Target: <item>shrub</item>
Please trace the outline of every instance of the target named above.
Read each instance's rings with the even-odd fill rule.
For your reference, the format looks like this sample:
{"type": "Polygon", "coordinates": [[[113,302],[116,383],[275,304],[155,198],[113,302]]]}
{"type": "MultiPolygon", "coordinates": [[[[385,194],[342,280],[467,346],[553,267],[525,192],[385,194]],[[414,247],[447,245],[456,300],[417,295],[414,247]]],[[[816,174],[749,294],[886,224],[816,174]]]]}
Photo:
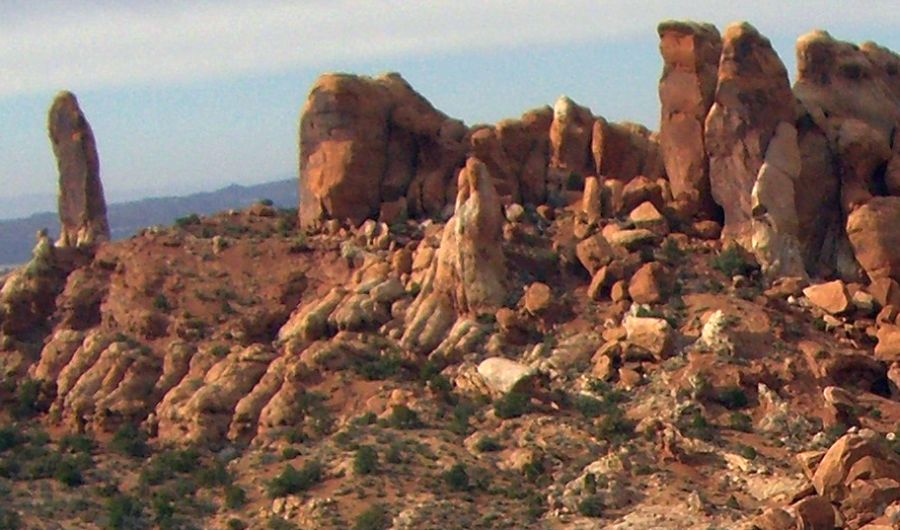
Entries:
{"type": "Polygon", "coordinates": [[[528,412],[530,405],[530,399],[528,395],[520,392],[511,392],[496,400],[493,405],[494,411],[496,416],[503,419],[515,418],[528,412]]]}
{"type": "Polygon", "coordinates": [[[201,221],[199,216],[196,214],[191,214],[184,217],[177,218],[175,222],[175,226],[179,228],[185,228],[192,225],[200,224],[201,221]]]}
{"type": "Polygon", "coordinates": [[[377,504],[370,507],[359,515],[356,519],[354,526],[354,530],[387,530],[391,525],[391,520],[387,511],[383,505],[377,504]]]}
{"type": "Polygon", "coordinates": [[[748,405],[748,399],[742,388],[738,386],[732,386],[720,390],[716,399],[722,405],[730,410],[742,409],[748,405]]]}
{"type": "Polygon", "coordinates": [[[287,447],[282,450],[281,456],[283,460],[291,460],[300,455],[301,454],[299,450],[293,447],[287,447]]]}
{"type": "Polygon", "coordinates": [[[443,473],[442,477],[446,485],[453,491],[466,491],[470,488],[468,472],[464,463],[455,463],[450,469],[443,473]]]}
{"type": "Polygon", "coordinates": [[[378,455],[376,449],[371,446],[364,445],[359,447],[355,454],[353,464],[354,474],[363,475],[373,474],[378,469],[378,455]]]}
{"type": "Polygon", "coordinates": [[[93,451],[94,444],[93,440],[88,436],[81,434],[67,434],[59,441],[59,449],[61,452],[80,453],[89,454],[93,451]]]}
{"type": "Polygon", "coordinates": [[[403,405],[395,405],[387,421],[388,425],[391,427],[399,429],[415,429],[423,426],[422,422],[415,411],[403,405]]]}
{"type": "Polygon", "coordinates": [[[73,459],[63,458],[56,464],[54,472],[54,478],[61,483],[70,487],[75,487],[84,484],[84,480],[81,471],[80,467],[73,459]]]}
{"type": "Polygon", "coordinates": [[[358,374],[369,380],[382,380],[387,379],[399,373],[402,368],[402,363],[400,358],[395,356],[382,356],[372,360],[359,362],[355,367],[358,374]]]}
{"type": "Polygon", "coordinates": [[[741,249],[736,245],[731,245],[723,250],[716,256],[712,259],[711,266],[715,269],[721,272],[730,278],[737,275],[742,275],[749,276],[755,269],[755,265],[747,261],[741,249]]]}
{"type": "Polygon", "coordinates": [[[322,464],[317,461],[313,460],[306,463],[301,469],[297,470],[293,466],[287,465],[280,474],[271,481],[268,485],[268,493],[270,497],[275,498],[293,494],[309,489],[322,480],[323,468],[322,464]]]}
{"type": "Polygon", "coordinates": [[[163,293],[159,293],[154,297],[153,304],[154,308],[161,311],[166,312],[170,311],[172,308],[167,298],[163,293]]]}
{"type": "Polygon", "coordinates": [[[577,395],[573,401],[573,407],[578,411],[586,418],[595,418],[601,415],[604,409],[604,404],[599,400],[590,396],[582,395],[577,395]]]}
{"type": "Polygon", "coordinates": [[[245,530],[248,526],[240,519],[236,518],[232,518],[227,521],[227,526],[228,530],[245,530]]]}
{"type": "Polygon", "coordinates": [[[131,457],[140,458],[146,457],[149,453],[149,448],[146,442],[146,435],[138,429],[136,425],[128,423],[122,426],[115,433],[111,441],[111,447],[114,451],[131,457]]]}
{"type": "Polygon", "coordinates": [[[400,443],[394,442],[389,446],[387,451],[385,455],[385,461],[392,464],[398,464],[403,462],[403,448],[400,443]]]}
{"type": "Polygon", "coordinates": [[[749,415],[739,412],[732,412],[729,417],[729,427],[734,430],[745,432],[751,432],[753,427],[752,423],[752,419],[749,415]]]}
{"type": "Polygon", "coordinates": [[[471,403],[464,401],[460,401],[452,410],[452,417],[448,429],[453,433],[464,436],[468,434],[470,429],[469,419],[474,413],[474,408],[471,403]]]}
{"type": "Polygon", "coordinates": [[[634,430],[634,423],[626,417],[623,411],[619,407],[614,407],[607,412],[606,415],[597,422],[597,426],[598,434],[602,437],[611,440],[621,440],[631,435],[634,430]]]}
{"type": "Polygon", "coordinates": [[[196,473],[197,480],[200,485],[206,487],[223,486],[227,486],[231,484],[233,479],[231,475],[224,464],[220,461],[216,461],[211,465],[205,466],[196,473]]]}
{"type": "Polygon", "coordinates": [[[21,434],[19,429],[12,427],[2,427],[0,430],[0,453],[21,445],[27,442],[27,438],[21,434]]]}
{"type": "Polygon", "coordinates": [[[749,460],[754,460],[758,455],[757,451],[751,446],[742,444],[738,447],[740,455],[749,460]]]}
{"type": "Polygon", "coordinates": [[[580,514],[586,517],[596,518],[602,516],[603,509],[604,507],[602,499],[599,495],[594,494],[586,496],[579,501],[577,508],[580,514]]]}
{"type": "Polygon", "coordinates": [[[32,379],[24,379],[19,384],[16,390],[16,400],[13,409],[13,416],[19,419],[29,418],[42,411],[39,401],[41,386],[40,381],[32,379]]]}
{"type": "Polygon", "coordinates": [[[19,530],[22,526],[21,518],[17,512],[0,506],[0,530],[19,530]]]}
{"type": "Polygon", "coordinates": [[[691,437],[709,441],[713,439],[715,435],[715,427],[711,424],[707,420],[699,409],[693,409],[687,416],[681,419],[679,427],[685,435],[691,437]]]}
{"type": "Polygon", "coordinates": [[[230,484],[225,486],[224,492],[225,506],[229,509],[234,510],[243,507],[246,503],[246,492],[239,485],[230,484]]]}
{"type": "Polygon", "coordinates": [[[475,445],[475,449],[480,452],[494,452],[498,451],[502,449],[502,447],[496,439],[492,437],[488,436],[483,436],[477,441],[475,445]]]}
{"type": "Polygon", "coordinates": [[[138,500],[127,495],[121,494],[117,494],[107,500],[107,523],[106,528],[116,530],[124,530],[141,527],[141,520],[143,516],[143,508],[138,500]]]}

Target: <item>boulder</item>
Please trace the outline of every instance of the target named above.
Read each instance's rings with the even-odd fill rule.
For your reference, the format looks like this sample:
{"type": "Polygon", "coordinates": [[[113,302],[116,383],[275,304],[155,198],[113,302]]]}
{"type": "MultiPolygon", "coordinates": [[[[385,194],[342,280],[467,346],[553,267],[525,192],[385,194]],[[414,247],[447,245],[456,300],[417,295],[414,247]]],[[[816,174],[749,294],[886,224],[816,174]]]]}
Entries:
{"type": "Polygon", "coordinates": [[[661,318],[641,317],[630,315],[625,318],[623,325],[627,333],[627,340],[632,344],[646,350],[658,359],[663,359],[671,355],[673,346],[674,336],[673,330],[667,321],[661,318]]]}
{"type": "Polygon", "coordinates": [[[642,304],[652,304],[664,302],[671,293],[671,284],[672,280],[670,274],[663,265],[657,262],[652,262],[645,264],[639,268],[631,278],[628,289],[629,296],[634,302],[642,304]]]}
{"type": "Polygon", "coordinates": [[[603,217],[603,194],[601,184],[599,178],[594,176],[590,176],[585,179],[584,191],[582,199],[582,210],[588,223],[595,223],[603,217]]]}
{"type": "Polygon", "coordinates": [[[61,225],[58,246],[82,247],[109,240],[110,235],[103,189],[99,174],[99,159],[92,130],[80,108],[75,95],[69,92],[61,92],[56,97],[49,111],[48,122],[49,135],[59,172],[59,214],[61,225]]]}
{"type": "Polygon", "coordinates": [[[616,255],[614,250],[607,241],[602,234],[595,234],[578,243],[576,247],[576,255],[578,259],[590,275],[594,275],[599,268],[608,264],[616,255]]]}
{"type": "Polygon", "coordinates": [[[464,162],[466,129],[464,125],[438,111],[397,74],[388,74],[375,78],[341,74],[325,74],[314,83],[304,107],[300,124],[300,223],[302,227],[315,225],[325,218],[348,219],[356,226],[368,218],[377,218],[382,202],[393,202],[405,196],[411,215],[439,214],[451,196],[453,172],[464,162]]]}
{"type": "Polygon", "coordinates": [[[855,478],[852,473],[855,465],[868,456],[883,464],[879,473],[883,476],[893,476],[900,480],[900,469],[895,460],[882,450],[874,440],[855,434],[847,434],[839,439],[829,448],[818,467],[813,477],[812,483],[819,495],[833,502],[839,502],[845,499],[850,492],[849,487],[851,481],[855,478]]]}
{"type": "Polygon", "coordinates": [[[858,261],[872,281],[882,278],[889,278],[900,282],[900,233],[895,228],[900,222],[900,197],[875,197],[849,214],[847,221],[847,234],[858,261]]]}
{"type": "Polygon", "coordinates": [[[835,527],[835,515],[831,504],[828,499],[817,495],[812,495],[801,500],[793,506],[797,523],[798,530],[833,530],[835,527]]]}
{"type": "Polygon", "coordinates": [[[768,146],[780,123],[794,124],[796,115],[795,104],[785,68],[769,41],[748,23],[734,23],[725,29],[715,99],[705,123],[705,145],[709,160],[710,181],[713,198],[723,208],[725,218],[722,237],[736,241],[746,248],[751,248],[752,190],[766,157],[768,146]]]}
{"type": "Polygon", "coordinates": [[[803,293],[810,301],[814,305],[830,314],[838,314],[843,313],[852,307],[850,298],[845,285],[843,281],[839,280],[820,284],[812,285],[803,289],[803,293]]]}
{"type": "Polygon", "coordinates": [[[522,391],[536,374],[535,370],[528,366],[509,359],[498,357],[491,357],[481,362],[477,367],[477,371],[491,391],[499,395],[504,395],[516,391],[522,391]]]}
{"type": "Polygon", "coordinates": [[[547,311],[553,304],[553,295],[552,290],[547,284],[540,282],[535,282],[528,286],[525,291],[524,297],[524,307],[531,315],[538,315],[547,311]]]}
{"type": "Polygon", "coordinates": [[[878,341],[875,347],[874,352],[876,359],[889,363],[900,361],[900,327],[892,324],[884,324],[879,326],[876,337],[878,341]]]}
{"type": "Polygon", "coordinates": [[[699,212],[705,216],[714,216],[716,208],[711,197],[704,137],[705,119],[713,102],[717,83],[718,65],[722,47],[721,36],[713,25],[676,21],[666,21],[659,24],[660,50],[663,60],[663,70],[659,85],[659,95],[661,106],[661,115],[659,136],[661,156],[665,166],[665,171],[671,183],[674,200],[685,203],[689,212],[699,212]]]}

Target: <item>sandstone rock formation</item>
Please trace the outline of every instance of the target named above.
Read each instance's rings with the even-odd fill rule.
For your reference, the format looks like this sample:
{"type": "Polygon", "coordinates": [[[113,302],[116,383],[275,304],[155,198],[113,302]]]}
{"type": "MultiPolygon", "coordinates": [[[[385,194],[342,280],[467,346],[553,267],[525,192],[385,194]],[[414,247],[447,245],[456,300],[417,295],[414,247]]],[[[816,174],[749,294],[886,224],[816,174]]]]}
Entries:
{"type": "Polygon", "coordinates": [[[76,97],[71,92],[61,92],[56,97],[49,111],[48,122],[49,135],[59,172],[59,213],[61,225],[59,245],[69,247],[89,246],[109,239],[110,233],[106,215],[106,206],[99,174],[99,159],[92,131],[79,106],[76,97]]]}
{"type": "Polygon", "coordinates": [[[883,278],[892,278],[900,281],[900,235],[896,229],[900,220],[900,197],[874,197],[865,204],[851,212],[847,219],[847,232],[857,259],[872,281],[883,278]]]}
{"type": "Polygon", "coordinates": [[[751,247],[752,190],[767,154],[767,149],[780,123],[794,124],[796,112],[786,70],[768,40],[748,23],[736,23],[727,28],[723,37],[722,57],[719,66],[715,100],[706,121],[705,138],[708,156],[712,194],[717,203],[723,207],[725,218],[722,237],[737,241],[747,248],[751,247]]]}
{"type": "Polygon", "coordinates": [[[638,176],[655,179],[664,175],[657,137],[644,127],[633,123],[610,123],[600,116],[594,123],[591,148],[593,154],[596,175],[619,180],[625,183],[638,176]]]}
{"type": "Polygon", "coordinates": [[[319,78],[311,90],[303,111],[300,127],[300,221],[302,226],[314,225],[325,216],[358,224],[367,218],[377,218],[380,205],[406,198],[411,212],[417,214],[439,214],[447,202],[452,174],[461,163],[465,150],[463,142],[466,131],[463,123],[449,118],[435,109],[397,74],[388,74],[374,79],[342,74],[326,74],[319,78]]]}
{"type": "Polygon", "coordinates": [[[671,182],[673,198],[685,203],[688,211],[694,212],[698,211],[707,216],[714,215],[715,207],[710,192],[707,160],[704,135],[706,117],[713,102],[717,83],[718,66],[722,45],[719,31],[712,25],[689,22],[667,21],[659,24],[660,50],[665,64],[659,85],[659,96],[661,105],[660,138],[661,153],[667,175],[671,182]]]}
{"type": "Polygon", "coordinates": [[[458,190],[455,213],[444,228],[440,245],[422,282],[420,293],[407,312],[407,329],[402,341],[407,347],[426,352],[433,350],[446,335],[459,316],[494,312],[501,306],[506,295],[505,287],[506,263],[500,244],[504,219],[499,199],[486,166],[478,159],[470,158],[459,175],[458,190]]]}
{"type": "Polygon", "coordinates": [[[548,177],[548,185],[554,190],[558,191],[566,189],[572,175],[581,180],[594,172],[594,164],[591,148],[594,120],[590,109],[577,104],[566,96],[561,96],[556,102],[553,108],[553,119],[549,133],[551,151],[550,166],[548,177]]]}

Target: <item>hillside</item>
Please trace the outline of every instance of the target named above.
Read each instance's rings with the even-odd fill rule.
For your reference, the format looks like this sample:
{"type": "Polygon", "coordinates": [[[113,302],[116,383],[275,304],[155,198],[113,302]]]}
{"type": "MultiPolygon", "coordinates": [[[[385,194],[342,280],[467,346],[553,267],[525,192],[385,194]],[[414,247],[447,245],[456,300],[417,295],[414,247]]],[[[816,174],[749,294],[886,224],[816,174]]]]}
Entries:
{"type": "MultiPolygon", "coordinates": [[[[260,199],[271,199],[278,207],[295,208],[298,200],[296,179],[287,179],[262,184],[247,186],[233,185],[211,192],[205,192],[176,197],[162,197],[112,204],[108,205],[108,215],[113,239],[123,239],[131,236],[147,226],[171,224],[175,219],[195,213],[205,215],[232,208],[243,208],[260,199]]],[[[30,257],[36,231],[46,228],[54,238],[59,232],[59,219],[57,213],[45,212],[18,219],[0,220],[0,264],[25,263],[30,257]]]]}
{"type": "Polygon", "coordinates": [[[61,92],[50,107],[50,135],[60,171],[61,238],[39,237],[28,263],[0,277],[0,528],[79,529],[566,530],[897,530],[900,526],[900,232],[900,56],[874,44],[851,45],[818,30],[797,39],[798,75],[794,87],[770,42],[748,23],[734,23],[721,32],[709,23],[661,22],[660,132],[632,123],[613,123],[567,97],[496,124],[470,127],[438,110],[396,72],[376,77],[323,73],[308,94],[299,123],[299,209],[276,208],[267,201],[140,230],[133,237],[111,241],[92,131],[73,94],[61,92]]]}

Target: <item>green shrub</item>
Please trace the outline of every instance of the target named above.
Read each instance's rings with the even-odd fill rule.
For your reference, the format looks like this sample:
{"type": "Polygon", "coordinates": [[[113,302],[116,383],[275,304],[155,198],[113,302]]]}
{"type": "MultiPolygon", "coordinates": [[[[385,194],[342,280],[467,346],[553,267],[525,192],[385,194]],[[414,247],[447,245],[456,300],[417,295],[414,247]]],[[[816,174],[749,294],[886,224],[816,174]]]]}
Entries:
{"type": "Polygon", "coordinates": [[[621,441],[633,434],[634,430],[634,422],[628,419],[620,408],[614,407],[607,411],[605,415],[596,423],[598,435],[606,439],[621,441]]]}
{"type": "Polygon", "coordinates": [[[685,435],[707,441],[712,440],[715,436],[715,426],[709,423],[700,410],[695,408],[686,416],[680,419],[678,426],[685,435]]]}
{"type": "Polygon", "coordinates": [[[528,395],[520,392],[511,392],[496,400],[493,404],[493,408],[496,416],[503,419],[515,418],[525,414],[530,409],[530,399],[528,395]]]}
{"type": "Polygon", "coordinates": [[[201,220],[197,214],[191,214],[184,217],[177,218],[175,222],[175,226],[179,228],[185,228],[192,225],[200,224],[201,220]]]}
{"type": "Polygon", "coordinates": [[[226,522],[228,530],[244,530],[247,528],[247,524],[240,519],[236,518],[231,518],[226,522]]]}
{"type": "Polygon", "coordinates": [[[752,446],[740,444],[738,448],[740,455],[749,460],[754,460],[758,455],[757,451],[752,446]]]}
{"type": "Polygon", "coordinates": [[[211,464],[203,467],[196,472],[195,475],[199,484],[204,487],[227,486],[231,484],[233,479],[225,464],[219,461],[216,461],[211,464]]]}
{"type": "Polygon", "coordinates": [[[577,508],[579,513],[584,516],[594,518],[601,517],[603,512],[604,507],[602,499],[599,495],[594,494],[586,496],[579,501],[577,508]]]}
{"type": "Polygon", "coordinates": [[[15,418],[22,419],[29,418],[42,411],[42,407],[39,401],[41,388],[41,382],[33,379],[24,379],[19,384],[16,390],[16,400],[12,411],[15,418]]]}
{"type": "Polygon", "coordinates": [[[243,507],[246,503],[247,499],[245,490],[238,485],[230,484],[225,486],[224,491],[225,506],[229,509],[234,510],[243,507]]]}
{"type": "Polygon", "coordinates": [[[93,440],[88,436],[81,434],[67,434],[59,441],[59,451],[64,452],[89,454],[93,451],[94,445],[93,440]]]}
{"type": "Polygon", "coordinates": [[[370,507],[359,515],[356,519],[354,526],[354,530],[387,530],[391,525],[391,519],[386,509],[383,505],[377,504],[370,507]]]}
{"type": "Polygon", "coordinates": [[[154,308],[160,311],[167,312],[171,310],[172,308],[167,298],[163,293],[159,293],[154,297],[153,304],[154,308]]]}
{"type": "Polygon", "coordinates": [[[381,356],[376,359],[366,361],[362,360],[355,365],[355,369],[357,373],[368,380],[382,380],[387,379],[399,373],[402,368],[402,362],[400,358],[395,356],[381,356]]]}
{"type": "Polygon", "coordinates": [[[743,389],[738,386],[730,386],[719,391],[716,400],[725,407],[730,410],[734,410],[744,408],[748,405],[748,399],[743,389]]]}
{"type": "Polygon", "coordinates": [[[268,485],[268,493],[270,497],[275,498],[293,494],[307,490],[322,481],[323,467],[320,462],[313,460],[306,463],[301,469],[297,470],[293,466],[287,465],[280,474],[271,481],[268,485]]]}
{"type": "Polygon", "coordinates": [[[469,420],[475,411],[473,405],[467,401],[461,401],[456,404],[452,410],[450,423],[448,429],[452,432],[459,435],[464,436],[468,434],[470,430],[469,420]]]}
{"type": "Polygon", "coordinates": [[[734,430],[745,432],[751,432],[753,427],[752,423],[752,419],[749,415],[739,412],[732,412],[729,417],[729,427],[734,430]]]}
{"type": "Polygon", "coordinates": [[[0,428],[0,454],[7,450],[20,446],[28,441],[26,437],[22,435],[19,429],[9,426],[11,427],[4,427],[0,428]]]}
{"type": "Polygon", "coordinates": [[[604,403],[597,399],[586,395],[576,395],[572,403],[573,407],[586,418],[595,418],[600,416],[607,407],[604,407],[604,403]]]}
{"type": "Polygon", "coordinates": [[[353,464],[354,473],[358,475],[366,475],[375,473],[378,468],[378,455],[376,449],[371,446],[365,445],[359,447],[355,454],[353,464]]]}
{"type": "Polygon", "coordinates": [[[292,523],[280,517],[276,516],[271,516],[267,521],[267,528],[270,530],[296,530],[297,527],[292,523]]]}
{"type": "Polygon", "coordinates": [[[146,436],[135,424],[128,423],[119,428],[114,434],[110,444],[112,450],[121,454],[137,458],[141,458],[146,457],[149,453],[146,436]]]}
{"type": "Polygon", "coordinates": [[[722,250],[711,262],[711,266],[715,269],[721,272],[730,278],[739,275],[748,276],[753,273],[755,269],[755,265],[747,261],[743,252],[737,245],[733,244],[722,250]]]}
{"type": "Polygon", "coordinates": [[[138,500],[130,496],[123,494],[117,494],[107,500],[106,506],[107,510],[107,521],[106,528],[114,530],[128,530],[136,528],[140,528],[143,516],[143,507],[138,500]]]}
{"type": "Polygon", "coordinates": [[[18,530],[23,527],[22,524],[21,518],[17,512],[7,508],[0,506],[0,530],[18,530]]]}
{"type": "Polygon", "coordinates": [[[155,485],[160,484],[174,477],[178,474],[192,473],[198,467],[200,456],[196,449],[187,449],[185,450],[172,450],[163,452],[151,458],[147,465],[142,471],[140,477],[140,482],[144,484],[155,485]]]}
{"type": "Polygon", "coordinates": [[[283,460],[291,460],[300,455],[302,453],[294,447],[287,447],[282,450],[281,456],[283,460]]]}
{"type": "Polygon", "coordinates": [[[403,448],[401,444],[396,441],[389,446],[387,451],[385,454],[385,461],[392,464],[398,464],[403,462],[403,448]]]}
{"type": "Polygon", "coordinates": [[[419,418],[417,413],[404,405],[394,405],[391,414],[388,418],[387,423],[389,427],[400,429],[407,429],[405,430],[421,428],[424,424],[419,418]]]}
{"type": "Polygon", "coordinates": [[[464,463],[455,463],[450,469],[443,473],[442,477],[446,485],[453,491],[466,491],[470,488],[469,479],[467,468],[464,463]]]}
{"type": "Polygon", "coordinates": [[[75,487],[84,484],[84,481],[80,467],[73,459],[63,458],[56,464],[53,476],[56,480],[65,485],[71,487],[75,487]]]}
{"type": "Polygon", "coordinates": [[[502,449],[502,447],[498,441],[494,438],[489,436],[483,436],[477,441],[475,445],[475,449],[480,452],[494,452],[498,451],[502,449]]]}

